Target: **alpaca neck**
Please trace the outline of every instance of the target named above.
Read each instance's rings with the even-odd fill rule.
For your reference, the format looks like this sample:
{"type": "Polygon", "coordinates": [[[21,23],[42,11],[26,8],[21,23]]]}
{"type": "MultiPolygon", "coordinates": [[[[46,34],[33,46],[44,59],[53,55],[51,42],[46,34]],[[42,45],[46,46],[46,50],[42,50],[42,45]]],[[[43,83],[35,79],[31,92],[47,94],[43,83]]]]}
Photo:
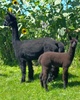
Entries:
{"type": "Polygon", "coordinates": [[[69,50],[68,54],[69,53],[71,61],[73,60],[75,52],[75,48],[73,48],[70,46],[69,50]]]}
{"type": "Polygon", "coordinates": [[[17,23],[15,23],[12,27],[12,42],[14,42],[18,40],[21,40],[19,39],[18,28],[17,23]]]}

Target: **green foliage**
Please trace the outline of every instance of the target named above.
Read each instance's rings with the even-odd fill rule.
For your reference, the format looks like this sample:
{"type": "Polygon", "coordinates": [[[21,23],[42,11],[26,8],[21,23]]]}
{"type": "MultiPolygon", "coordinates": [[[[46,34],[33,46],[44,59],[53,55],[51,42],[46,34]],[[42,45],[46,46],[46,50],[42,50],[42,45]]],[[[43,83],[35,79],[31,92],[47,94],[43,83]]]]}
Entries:
{"type": "Polygon", "coordinates": [[[15,59],[12,47],[11,40],[11,33],[10,29],[1,27],[3,26],[3,22],[6,14],[8,10],[12,9],[12,13],[14,13],[17,18],[18,22],[19,30],[18,28],[21,40],[27,39],[31,39],[43,37],[50,37],[54,38],[58,40],[62,40],[61,41],[66,44],[65,45],[67,44],[68,34],[73,35],[79,34],[80,28],[80,5],[79,7],[80,1],[76,0],[70,1],[72,0],[65,0],[65,6],[61,0],[44,0],[44,3],[43,0],[39,1],[41,0],[17,0],[16,2],[12,2],[15,0],[1,0],[0,3],[0,33],[0,42],[1,46],[0,48],[0,52],[2,56],[2,58],[6,64],[11,63],[13,60],[13,65],[14,63],[14,59],[15,59]],[[22,29],[25,28],[26,30],[26,34],[22,34],[22,29]]]}
{"type": "Polygon", "coordinates": [[[0,38],[0,43],[2,43],[0,47],[0,52],[1,58],[4,62],[4,64],[8,64],[12,65],[16,64],[15,58],[12,45],[11,38],[11,34],[7,33],[9,32],[5,30],[7,30],[7,28],[4,28],[5,31],[0,30],[1,31],[0,38]],[[13,61],[14,61],[14,62],[13,63],[13,61]]]}
{"type": "MultiPolygon", "coordinates": [[[[19,0],[18,4],[14,4],[13,5],[12,0],[1,0],[0,3],[0,81],[1,79],[0,86],[0,99],[3,100],[49,100],[53,100],[51,99],[58,100],[69,100],[67,99],[74,100],[79,100],[80,90],[80,55],[80,30],[80,0],[64,0],[65,2],[65,7],[61,1],[59,0],[44,0],[44,3],[43,0],[19,0]],[[35,80],[33,82],[29,83],[27,82],[22,84],[20,83],[21,73],[20,69],[17,67],[4,66],[3,63],[7,64],[12,65],[16,64],[16,62],[14,54],[11,40],[12,38],[11,29],[7,27],[3,27],[3,24],[5,16],[9,8],[12,8],[12,13],[14,13],[17,18],[18,22],[20,38],[22,40],[26,39],[30,39],[42,37],[50,37],[63,41],[67,49],[68,47],[69,42],[68,38],[68,34],[71,35],[76,36],[78,33],[79,38],[75,56],[74,60],[69,70],[69,83],[67,89],[64,90],[63,88],[62,81],[62,69],[60,69],[59,77],[54,81],[48,84],[49,86],[49,92],[47,92],[43,89],[41,88],[39,79],[39,75],[41,71],[41,67],[34,67],[34,76],[35,80]],[[22,34],[22,30],[23,28],[26,29],[26,34],[22,34]],[[66,29],[66,33],[65,31],[66,29]]],[[[26,75],[26,81],[28,76],[29,75],[26,75]]],[[[28,74],[28,70],[26,70],[27,72],[28,74]]]]}

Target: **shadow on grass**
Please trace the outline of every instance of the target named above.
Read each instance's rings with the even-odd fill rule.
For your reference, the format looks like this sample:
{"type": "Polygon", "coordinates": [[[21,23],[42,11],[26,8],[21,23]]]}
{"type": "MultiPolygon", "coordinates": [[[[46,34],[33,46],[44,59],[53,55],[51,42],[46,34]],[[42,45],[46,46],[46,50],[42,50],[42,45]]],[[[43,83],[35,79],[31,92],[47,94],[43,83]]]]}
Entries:
{"type": "MultiPolygon", "coordinates": [[[[10,76],[6,73],[0,73],[0,77],[7,77],[10,76]]],[[[14,74],[14,71],[9,71],[10,74],[14,74]]]]}
{"type": "MultiPolygon", "coordinates": [[[[55,80],[50,83],[51,87],[54,87],[49,90],[51,91],[53,89],[57,88],[62,89],[63,89],[63,85],[62,74],[59,74],[59,75],[55,80]]],[[[68,85],[69,87],[73,87],[80,86],[80,81],[74,81],[70,81],[72,82],[68,82],[68,85]]],[[[73,75],[69,73],[68,81],[72,78],[74,78],[74,79],[75,80],[75,78],[76,78],[80,76],[73,75]]]]}
{"type": "Polygon", "coordinates": [[[73,75],[69,73],[69,79],[72,78],[77,78],[78,76],[77,75],[73,75]]]}
{"type": "Polygon", "coordinates": [[[0,74],[0,77],[7,77],[9,75],[5,74],[0,74]]]}
{"type": "MultiPolygon", "coordinates": [[[[49,90],[51,91],[53,89],[57,88],[61,89],[65,89],[63,87],[63,82],[59,82],[61,83],[57,82],[54,84],[55,83],[51,84],[51,87],[54,87],[49,90]]],[[[73,87],[80,86],[80,81],[71,81],[73,82],[68,82],[68,86],[66,87],[70,86],[68,87],[73,87]]]]}
{"type": "MultiPolygon", "coordinates": [[[[74,75],[70,73],[69,73],[68,79],[73,78],[77,78],[79,76],[75,75],[74,75]]],[[[57,78],[55,79],[59,80],[62,80],[62,74],[59,74],[57,78]]]]}
{"type": "Polygon", "coordinates": [[[69,87],[80,86],[80,81],[71,81],[73,82],[69,82],[68,85],[69,87]]]}
{"type": "Polygon", "coordinates": [[[38,74],[34,74],[34,80],[27,80],[26,83],[30,83],[33,82],[38,79],[39,81],[39,77],[40,73],[36,73],[38,74]]]}
{"type": "MultiPolygon", "coordinates": [[[[36,73],[38,74],[34,74],[34,79],[39,79],[39,77],[40,73],[36,73]]],[[[69,73],[69,78],[75,78],[79,76],[73,75],[69,73]]],[[[59,74],[57,78],[55,79],[60,80],[62,79],[62,74],[59,74]]]]}

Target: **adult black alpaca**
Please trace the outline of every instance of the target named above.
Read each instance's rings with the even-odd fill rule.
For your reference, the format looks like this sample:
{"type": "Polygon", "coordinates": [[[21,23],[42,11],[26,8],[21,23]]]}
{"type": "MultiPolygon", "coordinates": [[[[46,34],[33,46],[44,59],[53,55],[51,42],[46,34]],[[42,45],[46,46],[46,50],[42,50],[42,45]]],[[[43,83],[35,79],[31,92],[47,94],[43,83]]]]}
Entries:
{"type": "Polygon", "coordinates": [[[58,52],[58,50],[61,51],[63,51],[61,48],[64,48],[63,44],[62,47],[61,47],[61,43],[59,43],[54,40],[50,38],[44,38],[32,40],[28,40],[20,41],[18,33],[18,29],[16,17],[11,13],[8,13],[6,17],[6,19],[4,23],[4,25],[9,26],[11,26],[12,30],[12,43],[15,54],[15,55],[17,58],[19,62],[22,74],[21,82],[25,82],[26,72],[26,61],[28,65],[28,72],[29,70],[28,75],[29,80],[33,80],[33,73],[32,60],[38,59],[38,58],[43,52],[50,51],[54,51],[58,52]]]}
{"type": "Polygon", "coordinates": [[[62,76],[64,84],[63,85],[63,86],[65,89],[68,83],[68,69],[73,60],[74,56],[77,43],[78,35],[76,38],[72,38],[70,35],[69,40],[70,38],[70,44],[71,44],[68,52],[66,53],[62,53],[50,52],[46,52],[41,55],[38,60],[39,62],[42,66],[42,73],[40,74],[40,78],[41,86],[45,88],[47,91],[48,89],[47,84],[47,80],[48,74],[52,65],[56,67],[62,67],[63,69],[63,76],[62,76]]]}

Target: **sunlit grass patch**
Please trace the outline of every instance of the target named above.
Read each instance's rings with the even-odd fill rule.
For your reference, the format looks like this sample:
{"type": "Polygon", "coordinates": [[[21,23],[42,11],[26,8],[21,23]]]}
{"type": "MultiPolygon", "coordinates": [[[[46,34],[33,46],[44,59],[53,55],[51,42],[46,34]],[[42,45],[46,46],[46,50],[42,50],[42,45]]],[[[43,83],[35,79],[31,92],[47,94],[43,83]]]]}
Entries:
{"type": "Polygon", "coordinates": [[[41,71],[41,67],[39,66],[34,66],[34,81],[30,82],[27,82],[27,80],[28,70],[26,69],[27,74],[26,77],[26,82],[22,83],[20,82],[21,76],[21,71],[19,67],[2,66],[0,66],[0,100],[54,100],[52,99],[57,100],[79,100],[80,90],[80,71],[79,67],[73,67],[71,64],[71,67],[69,69],[69,80],[68,87],[65,89],[63,89],[62,72],[63,71],[61,67],[60,70],[58,78],[54,81],[50,83],[48,83],[49,91],[47,92],[42,88],[40,84],[39,75],[41,71]]]}

